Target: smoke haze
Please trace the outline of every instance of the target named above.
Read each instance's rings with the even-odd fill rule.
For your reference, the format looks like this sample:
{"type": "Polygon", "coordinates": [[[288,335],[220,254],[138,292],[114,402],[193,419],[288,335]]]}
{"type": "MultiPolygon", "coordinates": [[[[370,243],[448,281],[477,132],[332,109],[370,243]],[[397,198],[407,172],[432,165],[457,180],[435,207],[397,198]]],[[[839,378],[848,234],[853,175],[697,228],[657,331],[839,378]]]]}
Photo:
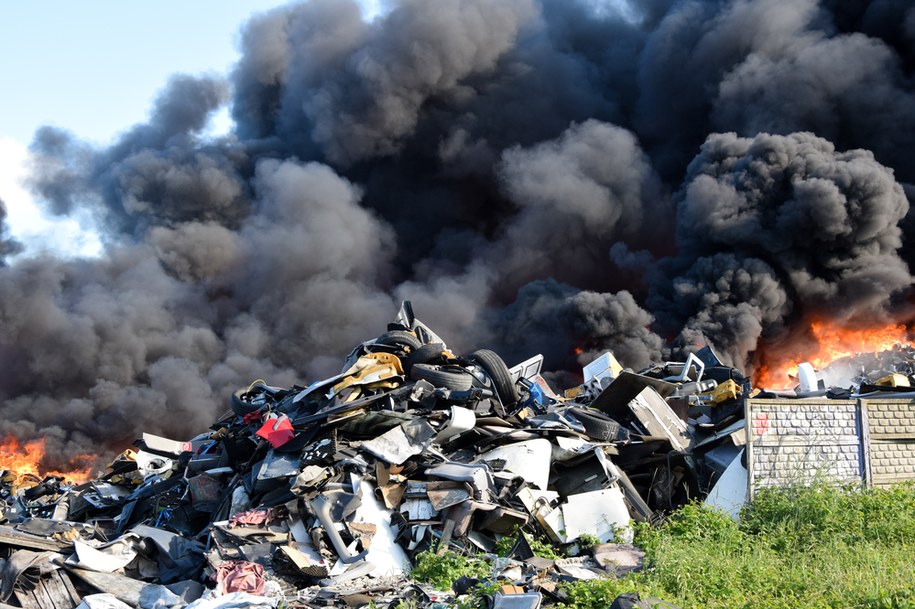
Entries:
{"type": "Polygon", "coordinates": [[[62,465],[73,455],[121,448],[145,430],[184,439],[204,429],[226,409],[229,393],[259,377],[282,387],[334,374],[353,345],[382,333],[401,299],[411,299],[417,314],[459,352],[492,347],[512,363],[542,352],[551,371],[572,371],[607,349],[633,369],[708,343],[730,362],[751,373],[762,347],[798,340],[810,320],[826,317],[849,325],[900,319],[911,296],[914,224],[909,204],[915,194],[915,8],[902,1],[727,0],[599,3],[583,0],[399,0],[374,22],[364,22],[355,1],[311,0],[252,17],[240,35],[242,58],[227,75],[176,75],[163,86],[147,122],[130,128],[108,147],[94,146],[59,128],[42,127],[33,140],[32,190],[54,214],[91,213],[103,227],[106,250],[99,259],[9,258],[19,247],[0,227],[0,432],[48,437],[49,463],[62,465]],[[229,136],[203,136],[209,118],[227,104],[237,125],[229,136]]]}

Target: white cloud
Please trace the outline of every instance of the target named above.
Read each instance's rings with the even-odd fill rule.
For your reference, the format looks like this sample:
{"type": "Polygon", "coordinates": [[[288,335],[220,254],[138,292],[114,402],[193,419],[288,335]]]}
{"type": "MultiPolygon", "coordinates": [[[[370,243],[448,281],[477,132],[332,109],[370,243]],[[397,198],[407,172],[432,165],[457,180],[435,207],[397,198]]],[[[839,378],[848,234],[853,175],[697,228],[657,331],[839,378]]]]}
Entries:
{"type": "Polygon", "coordinates": [[[73,217],[50,217],[43,212],[23,184],[28,173],[29,151],[25,146],[11,138],[0,138],[0,197],[6,206],[8,214],[7,219],[10,235],[23,244],[25,249],[19,256],[31,256],[45,252],[67,257],[93,257],[101,254],[102,246],[98,233],[91,227],[91,221],[87,218],[78,219],[73,217]]]}

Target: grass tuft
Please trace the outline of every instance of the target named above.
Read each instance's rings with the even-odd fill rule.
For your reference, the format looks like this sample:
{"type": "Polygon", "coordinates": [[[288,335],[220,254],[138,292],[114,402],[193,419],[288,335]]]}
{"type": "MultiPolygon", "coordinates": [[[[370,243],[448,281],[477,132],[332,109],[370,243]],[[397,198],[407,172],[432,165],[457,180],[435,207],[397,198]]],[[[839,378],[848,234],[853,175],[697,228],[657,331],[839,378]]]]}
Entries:
{"type": "Polygon", "coordinates": [[[646,549],[647,569],[622,579],[596,583],[579,582],[568,587],[569,599],[567,606],[574,609],[605,609],[616,593],[629,592],[658,597],[687,609],[697,606],[712,609],[762,608],[769,609],[810,608],[915,609],[915,499],[915,487],[901,486],[890,489],[825,488],[770,489],[760,493],[738,522],[700,504],[691,504],[672,514],[661,527],[639,526],[636,533],[636,543],[646,549]]]}
{"type": "MultiPolygon", "coordinates": [[[[643,571],[618,579],[579,581],[563,586],[568,598],[563,609],[606,609],[619,594],[637,591],[643,598],[656,597],[686,609],[915,609],[915,486],[905,485],[887,489],[838,488],[823,487],[767,490],[759,493],[752,506],[745,509],[739,522],[695,502],[671,514],[661,526],[637,525],[635,543],[645,549],[647,565],[643,571]]],[[[482,579],[493,572],[490,561],[449,553],[439,556],[428,553],[419,555],[412,576],[446,590],[461,574],[482,579]]]]}

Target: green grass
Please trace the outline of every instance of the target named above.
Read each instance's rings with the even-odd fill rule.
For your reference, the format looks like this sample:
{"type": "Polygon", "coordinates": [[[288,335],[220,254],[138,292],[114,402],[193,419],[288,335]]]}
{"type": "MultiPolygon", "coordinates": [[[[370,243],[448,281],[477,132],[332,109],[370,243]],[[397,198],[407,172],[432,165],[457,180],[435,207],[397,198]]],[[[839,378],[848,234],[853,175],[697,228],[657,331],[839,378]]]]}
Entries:
{"type": "MultiPolygon", "coordinates": [[[[764,491],[736,522],[699,504],[688,505],[671,515],[660,527],[637,526],[635,543],[646,550],[647,569],[624,578],[582,581],[564,586],[569,596],[565,609],[607,609],[617,595],[628,591],[657,597],[686,609],[828,609],[915,609],[915,486],[902,486],[891,489],[813,488],[764,491]]],[[[418,564],[420,581],[423,569],[441,576],[440,583],[468,569],[481,574],[487,569],[469,557],[447,558],[447,568],[430,557],[418,564]]]]}
{"type": "Polygon", "coordinates": [[[649,567],[642,572],[619,580],[577,583],[568,587],[570,607],[577,609],[605,609],[618,593],[633,591],[658,597],[687,609],[692,608],[856,608],[879,609],[915,608],[915,489],[909,486],[890,490],[821,488],[778,490],[762,492],[738,522],[698,504],[689,505],[676,512],[659,528],[639,527],[635,542],[646,550],[649,567]]]}
{"type": "Polygon", "coordinates": [[[449,590],[453,582],[463,576],[480,579],[492,576],[492,565],[488,560],[448,551],[439,555],[430,551],[418,553],[411,575],[414,579],[431,584],[441,590],[449,590]]]}

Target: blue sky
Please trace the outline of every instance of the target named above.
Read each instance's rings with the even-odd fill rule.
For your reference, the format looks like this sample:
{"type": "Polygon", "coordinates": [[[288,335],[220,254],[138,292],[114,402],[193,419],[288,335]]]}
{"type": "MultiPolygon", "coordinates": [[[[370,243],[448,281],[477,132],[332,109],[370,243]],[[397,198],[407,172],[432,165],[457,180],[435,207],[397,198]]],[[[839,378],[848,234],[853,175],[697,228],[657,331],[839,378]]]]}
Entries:
{"type": "Polygon", "coordinates": [[[57,0],[0,3],[0,136],[28,143],[37,126],[51,124],[71,130],[81,138],[104,142],[120,131],[144,119],[155,96],[172,73],[180,72],[195,74],[210,71],[226,73],[238,56],[236,45],[240,26],[253,14],[285,3],[280,0],[250,0],[242,3],[223,0],[160,0],[149,3],[100,0],[85,3],[57,0]]]}
{"type": "MultiPolygon", "coordinates": [[[[282,0],[159,0],[155,2],[32,0],[0,2],[0,197],[6,204],[10,229],[26,246],[28,255],[50,246],[54,250],[89,255],[100,249],[88,218],[51,221],[39,212],[21,183],[26,172],[27,148],[37,127],[47,124],[65,128],[82,139],[101,144],[146,118],[156,95],[173,73],[227,73],[239,56],[237,45],[241,26],[252,15],[286,3],[282,0]]],[[[230,123],[226,112],[216,118],[215,130],[225,130],[230,123]]],[[[377,6],[377,0],[366,0],[362,6],[377,6]]]]}

